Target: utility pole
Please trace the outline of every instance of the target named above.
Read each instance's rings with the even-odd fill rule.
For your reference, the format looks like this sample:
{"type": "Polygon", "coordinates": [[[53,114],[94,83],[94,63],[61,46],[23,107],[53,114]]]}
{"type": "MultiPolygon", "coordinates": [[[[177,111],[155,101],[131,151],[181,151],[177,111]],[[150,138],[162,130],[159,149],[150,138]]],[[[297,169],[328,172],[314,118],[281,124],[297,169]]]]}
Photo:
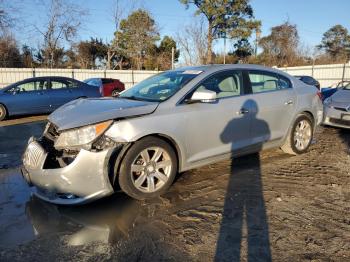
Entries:
{"type": "Polygon", "coordinates": [[[224,39],[224,44],[223,59],[223,64],[226,64],[226,30],[221,32],[220,31],[219,37],[224,39]]]}
{"type": "Polygon", "coordinates": [[[224,53],[223,64],[226,64],[226,34],[225,32],[224,39],[224,53]]]}
{"type": "Polygon", "coordinates": [[[171,57],[171,69],[174,69],[174,65],[175,53],[175,49],[173,46],[172,48],[171,52],[172,50],[171,57]]]}

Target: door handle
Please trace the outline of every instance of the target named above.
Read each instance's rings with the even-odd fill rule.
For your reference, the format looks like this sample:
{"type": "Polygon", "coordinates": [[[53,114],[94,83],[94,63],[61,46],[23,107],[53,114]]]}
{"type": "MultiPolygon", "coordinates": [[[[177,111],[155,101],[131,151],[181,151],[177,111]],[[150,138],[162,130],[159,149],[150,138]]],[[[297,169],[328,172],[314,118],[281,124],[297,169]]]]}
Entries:
{"type": "Polygon", "coordinates": [[[239,115],[243,115],[249,113],[249,110],[245,109],[246,108],[242,108],[236,113],[239,115]]]}
{"type": "Polygon", "coordinates": [[[291,100],[287,101],[283,104],[288,105],[292,105],[294,102],[291,100]]]}

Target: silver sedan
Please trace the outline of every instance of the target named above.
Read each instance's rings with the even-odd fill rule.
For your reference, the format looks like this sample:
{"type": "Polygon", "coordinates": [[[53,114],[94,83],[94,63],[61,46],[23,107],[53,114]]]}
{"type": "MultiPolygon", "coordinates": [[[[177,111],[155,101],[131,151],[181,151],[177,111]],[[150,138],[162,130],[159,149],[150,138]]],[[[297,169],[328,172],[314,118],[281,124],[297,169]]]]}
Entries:
{"type": "Polygon", "coordinates": [[[324,119],[323,123],[326,125],[350,129],[350,83],[337,91],[331,96],[324,101],[324,119]]]}
{"type": "Polygon", "coordinates": [[[292,76],[277,70],[255,65],[212,65],[178,69],[161,73],[148,79],[121,93],[118,98],[90,99],[80,99],[64,105],[49,116],[49,122],[41,138],[31,138],[23,157],[23,175],[27,182],[34,187],[37,196],[47,201],[59,204],[78,204],[88,202],[111,194],[120,187],[125,193],[136,199],[142,199],[154,197],[166,192],[173,182],[177,173],[233,157],[260,151],[267,148],[280,147],[286,152],[292,154],[301,154],[307,151],[312,141],[315,128],[322,120],[322,105],[315,87],[306,85],[292,76]]]}

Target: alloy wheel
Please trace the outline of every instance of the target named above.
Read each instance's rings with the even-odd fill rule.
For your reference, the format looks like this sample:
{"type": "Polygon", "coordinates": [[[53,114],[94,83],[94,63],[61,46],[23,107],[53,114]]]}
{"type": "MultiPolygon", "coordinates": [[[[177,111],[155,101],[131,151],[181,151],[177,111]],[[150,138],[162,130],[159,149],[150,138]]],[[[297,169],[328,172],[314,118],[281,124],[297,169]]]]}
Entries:
{"type": "Polygon", "coordinates": [[[140,152],[133,162],[131,166],[131,176],[134,186],[139,190],[143,192],[150,193],[157,191],[163,187],[168,180],[171,174],[172,168],[172,162],[170,157],[168,153],[163,148],[157,147],[151,147],[147,148],[140,152]]]}
{"type": "Polygon", "coordinates": [[[294,144],[297,149],[301,151],[306,149],[310,143],[311,141],[312,135],[312,131],[311,124],[306,120],[301,120],[297,125],[294,132],[294,136],[293,138],[294,144]]]}

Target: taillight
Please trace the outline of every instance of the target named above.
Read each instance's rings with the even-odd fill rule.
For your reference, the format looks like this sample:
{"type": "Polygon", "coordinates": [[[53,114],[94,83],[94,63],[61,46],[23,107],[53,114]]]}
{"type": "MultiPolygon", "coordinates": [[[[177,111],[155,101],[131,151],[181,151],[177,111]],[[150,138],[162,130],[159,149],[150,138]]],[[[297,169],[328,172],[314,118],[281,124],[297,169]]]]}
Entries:
{"type": "Polygon", "coordinates": [[[321,91],[317,91],[317,95],[322,102],[323,100],[323,96],[321,91]]]}

